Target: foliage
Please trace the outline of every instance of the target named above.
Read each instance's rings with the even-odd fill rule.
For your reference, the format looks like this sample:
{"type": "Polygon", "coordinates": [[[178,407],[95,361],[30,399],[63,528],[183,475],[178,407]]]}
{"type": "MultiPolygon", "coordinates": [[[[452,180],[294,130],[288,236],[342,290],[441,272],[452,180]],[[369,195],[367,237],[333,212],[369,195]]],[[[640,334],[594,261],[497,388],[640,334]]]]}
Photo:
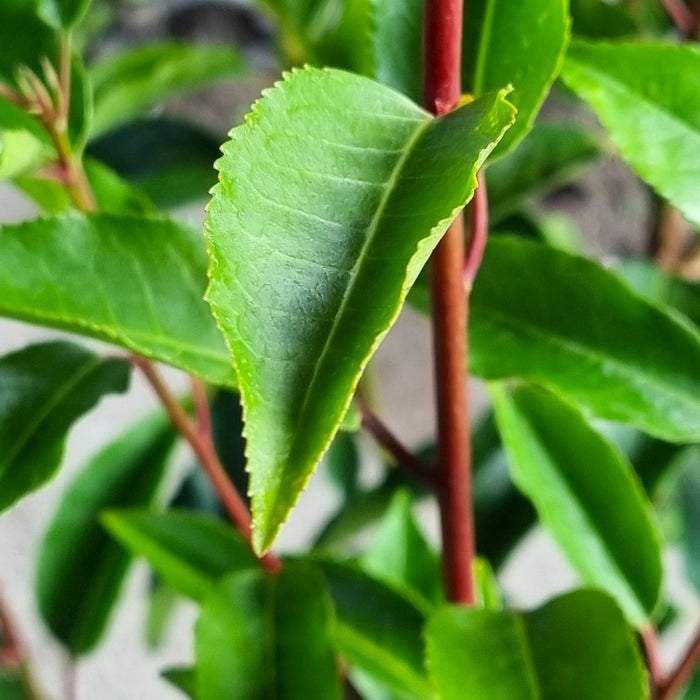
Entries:
{"type": "MultiPolygon", "coordinates": [[[[0,179],[32,199],[42,214],[25,222],[0,225],[0,316],[41,326],[50,339],[0,356],[0,511],[3,517],[61,470],[71,427],[106,395],[126,392],[132,368],[139,368],[163,406],[108,440],[73,478],[48,526],[38,557],[35,592],[43,623],[73,659],[97,652],[120,605],[120,592],[133,560],[144,559],[152,573],[150,636],[155,645],[167,636],[167,618],[183,598],[196,608],[190,665],[162,670],[163,688],[204,700],[271,698],[578,698],[670,699],[686,683],[695,697],[700,640],[688,653],[689,662],[660,675],[652,646],[664,613],[676,605],[662,585],[667,549],[683,553],[685,584],[700,591],[700,240],[700,56],[697,43],[700,7],[669,4],[674,26],[652,0],[631,3],[602,0],[495,0],[467,3],[463,23],[447,22],[462,46],[460,104],[423,103],[421,68],[422,31],[436,31],[421,0],[260,0],[252,16],[275,28],[265,65],[276,59],[280,76],[227,136],[163,106],[189,91],[261,78],[259,47],[203,44],[165,37],[116,47],[104,39],[121,9],[105,0],[5,0],[0,12],[0,179]],[[407,304],[422,313],[435,327],[439,397],[469,376],[457,363],[453,381],[440,371],[455,333],[448,309],[431,306],[449,285],[468,301],[468,330],[456,334],[471,374],[489,382],[489,405],[472,430],[464,404],[441,416],[434,443],[407,450],[378,417],[373,355],[407,304]],[[587,225],[551,211],[561,192],[578,192],[586,172],[619,157],[653,192],[655,213],[646,257],[604,263],[589,250],[587,225]],[[512,599],[501,589],[503,563],[525,557],[518,544],[538,526],[547,531],[583,586],[540,603],[512,599]],[[275,537],[316,470],[334,484],[335,509],[306,547],[280,558],[275,537]],[[445,426],[471,428],[473,481],[447,468],[451,436],[445,426]],[[175,397],[153,363],[161,362],[190,376],[191,396],[175,397]],[[445,241],[460,243],[464,208],[466,258],[449,253],[468,279],[444,277],[445,241]],[[436,502],[444,525],[441,549],[423,532],[425,502],[436,502]],[[203,233],[178,219],[178,205],[204,202],[210,190],[203,233]],[[466,553],[467,597],[454,592],[455,549],[466,553]],[[462,521],[449,520],[453,494],[472,494],[462,521]],[[183,441],[196,459],[178,470],[170,456],[183,441]]],[[[36,662],[0,599],[0,697],[42,698],[32,672],[36,662]]]]}

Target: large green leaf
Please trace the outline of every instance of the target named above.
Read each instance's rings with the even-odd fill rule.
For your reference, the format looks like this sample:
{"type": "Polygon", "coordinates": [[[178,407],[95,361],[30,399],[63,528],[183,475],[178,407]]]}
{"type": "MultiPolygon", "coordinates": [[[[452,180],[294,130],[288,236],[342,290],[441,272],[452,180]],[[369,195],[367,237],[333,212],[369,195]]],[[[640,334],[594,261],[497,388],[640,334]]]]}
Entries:
{"type": "Polygon", "coordinates": [[[502,386],[493,386],[493,392],[496,415],[508,454],[515,483],[535,504],[542,524],[549,530],[585,582],[606,591],[615,598],[629,620],[640,627],[650,618],[658,600],[662,577],[659,542],[650,518],[650,508],[629,464],[597,433],[588,425],[579,412],[542,389],[522,386],[510,393],[502,386]]]}
{"type": "Polygon", "coordinates": [[[198,698],[202,700],[256,700],[260,698],[278,698],[282,700],[305,700],[309,698],[340,699],[340,675],[333,642],[333,612],[322,574],[308,564],[288,563],[278,576],[272,577],[261,571],[249,571],[226,576],[205,600],[196,630],[196,646],[198,698]]]}
{"type": "Polygon", "coordinates": [[[144,511],[113,511],[102,515],[102,521],[113,536],[135,555],[144,557],[164,580],[177,591],[198,601],[202,601],[219,578],[225,574],[259,566],[257,561],[248,544],[231,526],[214,519],[193,513],[172,511],[165,513],[151,513],[144,511]]]}
{"type": "Polygon", "coordinates": [[[404,697],[430,699],[434,694],[423,664],[424,651],[423,628],[426,620],[425,611],[398,589],[385,584],[352,566],[330,561],[319,561],[318,564],[324,572],[333,602],[337,619],[337,644],[348,660],[404,697]]]}
{"type": "Polygon", "coordinates": [[[700,225],[700,198],[697,191],[700,178],[700,160],[695,156],[700,150],[700,51],[694,46],[639,44],[598,44],[576,41],[572,45],[566,59],[562,75],[566,83],[593,108],[622,156],[640,176],[673,204],[693,223],[700,225]]]}
{"type": "Polygon", "coordinates": [[[512,83],[514,89],[512,100],[518,111],[517,123],[505,136],[495,153],[502,154],[515,145],[527,132],[560,67],[569,40],[568,0],[476,0],[470,3],[464,17],[462,64],[463,92],[478,96],[512,83]]]}
{"type": "Polygon", "coordinates": [[[164,415],[156,414],[144,420],[118,438],[92,458],[67,491],[54,517],[41,547],[36,582],[39,607],[43,618],[53,633],[76,655],[88,652],[99,641],[115,603],[131,558],[129,554],[111,539],[99,523],[99,514],[103,509],[146,506],[151,503],[161,480],[167,459],[176,437],[174,430],[164,415]]]}
{"type": "Polygon", "coordinates": [[[93,136],[105,132],[145,111],[150,107],[180,93],[218,81],[240,75],[244,69],[244,62],[239,53],[231,47],[167,42],[133,48],[102,60],[90,69],[95,98],[95,109],[92,132],[93,136]]]}
{"type": "Polygon", "coordinates": [[[427,631],[427,659],[429,668],[443,700],[462,700],[466,698],[487,698],[491,700],[598,700],[602,698],[618,698],[628,700],[643,700],[648,697],[646,675],[635,640],[615,604],[602,593],[580,590],[552,600],[541,608],[527,613],[491,611],[452,607],[442,609],[429,620],[427,631]]]}
{"type": "Polygon", "coordinates": [[[470,332],[472,372],[488,379],[521,377],[544,385],[571,398],[584,409],[603,418],[629,423],[669,441],[693,441],[700,438],[700,334],[686,323],[639,298],[613,274],[590,261],[526,241],[498,237],[491,239],[472,294],[470,332]]]}
{"type": "Polygon", "coordinates": [[[220,182],[213,192],[206,223],[211,263],[207,297],[236,361],[245,413],[248,465],[251,477],[255,548],[267,549],[334,434],[348,406],[364,366],[398,314],[405,295],[437,242],[475,189],[475,172],[514,117],[503,93],[494,93],[436,120],[393,90],[364,78],[341,71],[308,69],[292,72],[257,103],[244,125],[234,130],[219,162],[220,182]]]}
{"type": "Polygon", "coordinates": [[[534,126],[532,130],[516,149],[487,167],[485,171],[488,194],[490,223],[495,224],[518,209],[526,199],[561,186],[578,175],[584,166],[591,163],[600,153],[600,148],[590,133],[580,127],[561,123],[542,123],[534,126]]]}
{"type": "Polygon", "coordinates": [[[23,496],[40,487],[53,476],[61,461],[66,436],[73,423],[93,407],[106,393],[126,391],[128,384],[130,368],[128,362],[118,359],[105,359],[78,346],[63,342],[50,342],[31,346],[0,358],[0,512],[10,506],[23,496]]]}
{"type": "Polygon", "coordinates": [[[236,382],[230,355],[202,297],[206,280],[204,242],[196,232],[168,220],[119,216],[69,214],[0,228],[0,314],[113,342],[141,355],[172,364],[214,383],[234,386],[236,382]]]}

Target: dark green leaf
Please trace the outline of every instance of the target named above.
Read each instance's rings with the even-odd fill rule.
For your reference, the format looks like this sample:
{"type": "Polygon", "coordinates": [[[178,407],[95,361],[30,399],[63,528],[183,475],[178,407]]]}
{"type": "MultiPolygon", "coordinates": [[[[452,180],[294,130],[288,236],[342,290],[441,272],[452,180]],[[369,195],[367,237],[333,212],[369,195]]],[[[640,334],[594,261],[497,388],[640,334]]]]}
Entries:
{"type": "Polygon", "coordinates": [[[3,700],[30,700],[30,698],[26,693],[20,676],[18,671],[0,667],[0,698],[3,700]]]}
{"type": "Polygon", "coordinates": [[[234,130],[219,162],[220,182],[214,189],[206,223],[211,263],[207,298],[233,352],[243,398],[256,549],[267,549],[340,424],[364,366],[397,316],[406,294],[436,243],[475,189],[475,172],[510,123],[514,112],[501,93],[494,93],[436,120],[399,94],[365,78],[338,71],[307,69],[291,73],[259,101],[244,125],[234,130]]]}
{"type": "Polygon", "coordinates": [[[186,667],[182,668],[174,668],[165,670],[161,673],[162,677],[188,697],[193,698],[197,698],[197,677],[195,668],[186,667]]]}
{"type": "Polygon", "coordinates": [[[144,635],[147,646],[154,650],[160,647],[165,640],[169,624],[181,598],[175,590],[157,577],[152,576],[148,599],[148,609],[144,625],[144,635]]]}
{"type": "Polygon", "coordinates": [[[613,38],[633,34],[638,30],[637,24],[632,16],[626,8],[620,5],[611,4],[605,0],[570,0],[570,10],[573,24],[572,28],[575,35],[594,39],[613,38]]]}
{"type": "Polygon", "coordinates": [[[198,601],[202,601],[219,578],[227,573],[257,567],[258,563],[244,539],[229,525],[199,514],[183,512],[152,513],[141,511],[114,511],[103,514],[102,521],[111,534],[134,555],[143,556],[164,580],[177,591],[198,601]]]}
{"type": "Polygon", "coordinates": [[[443,700],[463,700],[467,698],[487,698],[491,700],[598,700],[604,697],[631,700],[645,700],[647,693],[646,675],[635,640],[618,609],[610,599],[598,592],[581,590],[560,597],[530,613],[500,612],[453,607],[442,609],[430,619],[427,629],[427,659],[429,668],[443,700]]]}
{"type": "Polygon", "coordinates": [[[48,23],[57,28],[62,28],[69,29],[74,25],[79,22],[84,15],[92,0],[38,0],[38,14],[48,23]]]}
{"type": "Polygon", "coordinates": [[[92,132],[93,136],[107,131],[139,115],[155,104],[166,100],[180,93],[239,75],[244,71],[244,63],[240,54],[232,47],[166,42],[135,47],[104,59],[92,67],[90,71],[95,97],[95,109],[92,132]]]}
{"type": "Polygon", "coordinates": [[[332,638],[334,633],[332,606],[321,574],[308,564],[287,563],[279,575],[273,578],[261,571],[249,571],[225,577],[206,599],[196,628],[197,696],[200,700],[254,700],[260,698],[278,698],[282,700],[303,700],[316,697],[331,700],[341,698],[340,676],[332,638]]]}
{"type": "Polygon", "coordinates": [[[493,392],[496,415],[510,462],[514,482],[534,503],[542,523],[551,533],[586,584],[603,589],[615,598],[629,620],[638,627],[647,622],[657,603],[662,579],[660,544],[650,518],[650,508],[630,467],[614,449],[586,423],[580,413],[542,389],[522,386],[509,394],[504,387],[493,386],[493,392]]]}
{"type": "Polygon", "coordinates": [[[423,661],[424,649],[422,633],[426,614],[397,589],[392,588],[351,566],[329,561],[319,561],[319,565],[325,574],[337,617],[337,645],[348,660],[398,692],[403,696],[424,698],[433,696],[433,690],[426,676],[423,661]]]}
{"type": "Polygon", "coordinates": [[[90,130],[93,118],[93,95],[90,80],[82,63],[78,57],[74,57],[71,66],[71,90],[68,120],[68,135],[73,153],[78,154],[82,153],[90,130]]]}
{"type": "Polygon", "coordinates": [[[103,164],[91,158],[85,158],[84,165],[86,174],[99,211],[103,213],[110,213],[122,215],[142,215],[155,214],[155,208],[144,194],[133,188],[109,168],[103,164]]]}
{"type": "Polygon", "coordinates": [[[474,373],[489,379],[519,377],[540,383],[569,397],[581,407],[603,418],[629,423],[669,441],[691,441],[700,438],[700,336],[697,331],[631,293],[619,279],[593,262],[528,242],[500,237],[491,239],[472,294],[470,327],[471,367],[474,373]]]}
{"type": "Polygon", "coordinates": [[[682,544],[685,556],[687,574],[689,579],[696,589],[700,592],[700,446],[696,445],[686,449],[683,454],[679,457],[681,474],[678,485],[678,492],[680,503],[680,512],[682,523],[682,544]]]}
{"type": "Polygon", "coordinates": [[[212,165],[220,155],[220,139],[196,126],[184,122],[163,118],[137,120],[114,130],[91,143],[87,153],[104,162],[148,196],[161,208],[178,206],[196,199],[204,199],[216,180],[216,173],[212,165]]]}
{"type": "Polygon", "coordinates": [[[53,476],[61,461],[66,436],[73,423],[93,407],[107,393],[127,391],[130,366],[124,359],[104,359],[78,346],[63,342],[50,342],[31,346],[0,358],[0,511],[6,509],[22,497],[40,487],[53,476]]]}
{"type": "Polygon", "coordinates": [[[485,172],[488,191],[490,222],[495,224],[518,209],[524,201],[538,194],[542,194],[565,184],[579,174],[584,166],[592,162],[600,154],[600,149],[593,137],[582,128],[565,124],[543,123],[535,126],[517,148],[505,157],[488,166],[485,172]]]}
{"type": "Polygon", "coordinates": [[[61,328],[121,345],[138,354],[172,364],[216,384],[235,386],[235,375],[229,353],[202,297],[206,279],[204,242],[198,233],[168,220],[120,216],[71,214],[0,228],[0,314],[40,324],[61,328]]]}
{"type": "Polygon", "coordinates": [[[340,430],[333,440],[324,458],[324,462],[326,466],[328,475],[340,492],[345,501],[353,498],[358,493],[359,485],[358,480],[360,469],[360,457],[355,435],[352,433],[340,430]]]}
{"type": "Polygon", "coordinates": [[[700,52],[693,46],[638,44],[598,44],[575,41],[572,45],[566,59],[562,75],[566,84],[593,108],[622,156],[640,176],[673,204],[693,223],[700,226],[700,198],[697,191],[700,178],[700,160],[695,156],[700,150],[700,52]]]}
{"type": "Polygon", "coordinates": [[[559,70],[568,41],[569,27],[567,0],[521,0],[515,3],[510,0],[476,0],[469,5],[464,17],[462,64],[463,92],[479,96],[508,84],[513,84],[512,102],[518,110],[517,121],[503,139],[495,153],[502,154],[511,148],[526,134],[559,70]]]}
{"type": "Polygon", "coordinates": [[[40,611],[51,631],[76,655],[88,652],[99,641],[115,603],[131,557],[119,546],[111,540],[98,521],[99,512],[107,508],[146,506],[152,502],[162,477],[167,459],[175,440],[174,429],[163,415],[157,414],[138,424],[106,447],[92,459],[67,491],[53,520],[42,545],[38,564],[36,585],[40,611]]]}
{"type": "Polygon", "coordinates": [[[437,554],[430,546],[415,522],[412,511],[413,501],[409,492],[402,489],[396,493],[369,547],[363,555],[361,560],[362,568],[377,578],[419,594],[426,600],[436,602],[441,599],[441,581],[439,559],[437,554]]]}

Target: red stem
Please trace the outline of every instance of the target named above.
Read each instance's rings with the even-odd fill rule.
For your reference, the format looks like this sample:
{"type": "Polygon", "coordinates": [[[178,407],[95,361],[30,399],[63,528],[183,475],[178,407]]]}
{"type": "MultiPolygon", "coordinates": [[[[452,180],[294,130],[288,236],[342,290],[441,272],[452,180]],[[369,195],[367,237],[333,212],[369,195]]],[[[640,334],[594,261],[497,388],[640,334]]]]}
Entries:
{"type": "Polygon", "coordinates": [[[641,637],[643,642],[647,665],[649,671],[652,688],[658,688],[664,682],[664,674],[660,656],[658,638],[654,629],[651,625],[641,629],[641,637]]]}
{"type": "MultiPolygon", "coordinates": [[[[471,460],[469,434],[469,411],[467,393],[467,307],[463,271],[465,255],[463,217],[458,217],[440,242],[431,259],[431,292],[437,400],[438,445],[437,450],[438,480],[437,489],[440,508],[443,549],[443,575],[447,598],[452,602],[470,604],[476,602],[472,566],[475,550],[473,518],[471,499],[471,460]]],[[[425,0],[423,97],[426,108],[438,115],[451,110],[458,104],[461,92],[461,57],[463,0],[425,0]]]]}
{"type": "Polygon", "coordinates": [[[661,3],[669,17],[678,30],[683,36],[688,37],[692,35],[695,24],[695,19],[693,14],[689,8],[680,0],[661,0],[661,3]]]}
{"type": "MultiPolygon", "coordinates": [[[[251,537],[251,520],[247,506],[229,479],[224,468],[219,459],[209,434],[203,434],[193,422],[167,387],[150,361],[134,355],[131,360],[142,372],[151,385],[171,419],[172,423],[191,447],[221,500],[224,507],[231,520],[250,543],[251,537]]],[[[263,565],[272,573],[280,570],[281,564],[277,558],[269,553],[261,558],[263,565]]]]}
{"type": "Polygon", "coordinates": [[[678,665],[665,681],[659,686],[655,700],[670,700],[677,695],[691,678],[693,673],[700,662],[700,630],[698,630],[685,655],[678,665]]]}
{"type": "Polygon", "coordinates": [[[367,408],[360,404],[359,409],[362,416],[362,427],[374,437],[378,444],[382,447],[392,456],[399,466],[412,476],[430,487],[434,486],[434,478],[430,469],[401,443],[381,420],[367,408]]]}
{"type": "Polygon", "coordinates": [[[481,170],[477,175],[477,187],[470,206],[470,238],[464,266],[464,282],[467,294],[470,294],[476,275],[483,259],[488,237],[488,200],[485,179],[481,170]]]}

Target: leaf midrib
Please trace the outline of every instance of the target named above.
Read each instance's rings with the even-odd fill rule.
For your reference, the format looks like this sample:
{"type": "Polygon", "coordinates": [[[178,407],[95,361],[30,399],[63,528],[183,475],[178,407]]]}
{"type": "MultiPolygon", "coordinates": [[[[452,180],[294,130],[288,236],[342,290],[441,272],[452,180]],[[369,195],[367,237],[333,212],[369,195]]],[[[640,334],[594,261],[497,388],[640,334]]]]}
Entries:
{"type": "MultiPolygon", "coordinates": [[[[306,413],[311,397],[315,392],[315,386],[319,373],[328,352],[332,345],[345,309],[354,292],[361,266],[364,261],[367,252],[374,242],[375,237],[385,210],[397,186],[401,173],[412,153],[415,146],[433,120],[432,116],[426,118],[418,123],[417,127],[397,161],[387,181],[376,212],[367,230],[367,235],[358,255],[357,261],[349,273],[350,277],[337,312],[313,371],[312,377],[307,385],[298,415],[292,442],[286,455],[293,454],[298,441],[299,428],[306,418],[306,413]]],[[[357,370],[355,377],[361,374],[366,359],[364,357],[357,370]]],[[[350,392],[345,405],[350,401],[352,392],[350,392]]]]}

